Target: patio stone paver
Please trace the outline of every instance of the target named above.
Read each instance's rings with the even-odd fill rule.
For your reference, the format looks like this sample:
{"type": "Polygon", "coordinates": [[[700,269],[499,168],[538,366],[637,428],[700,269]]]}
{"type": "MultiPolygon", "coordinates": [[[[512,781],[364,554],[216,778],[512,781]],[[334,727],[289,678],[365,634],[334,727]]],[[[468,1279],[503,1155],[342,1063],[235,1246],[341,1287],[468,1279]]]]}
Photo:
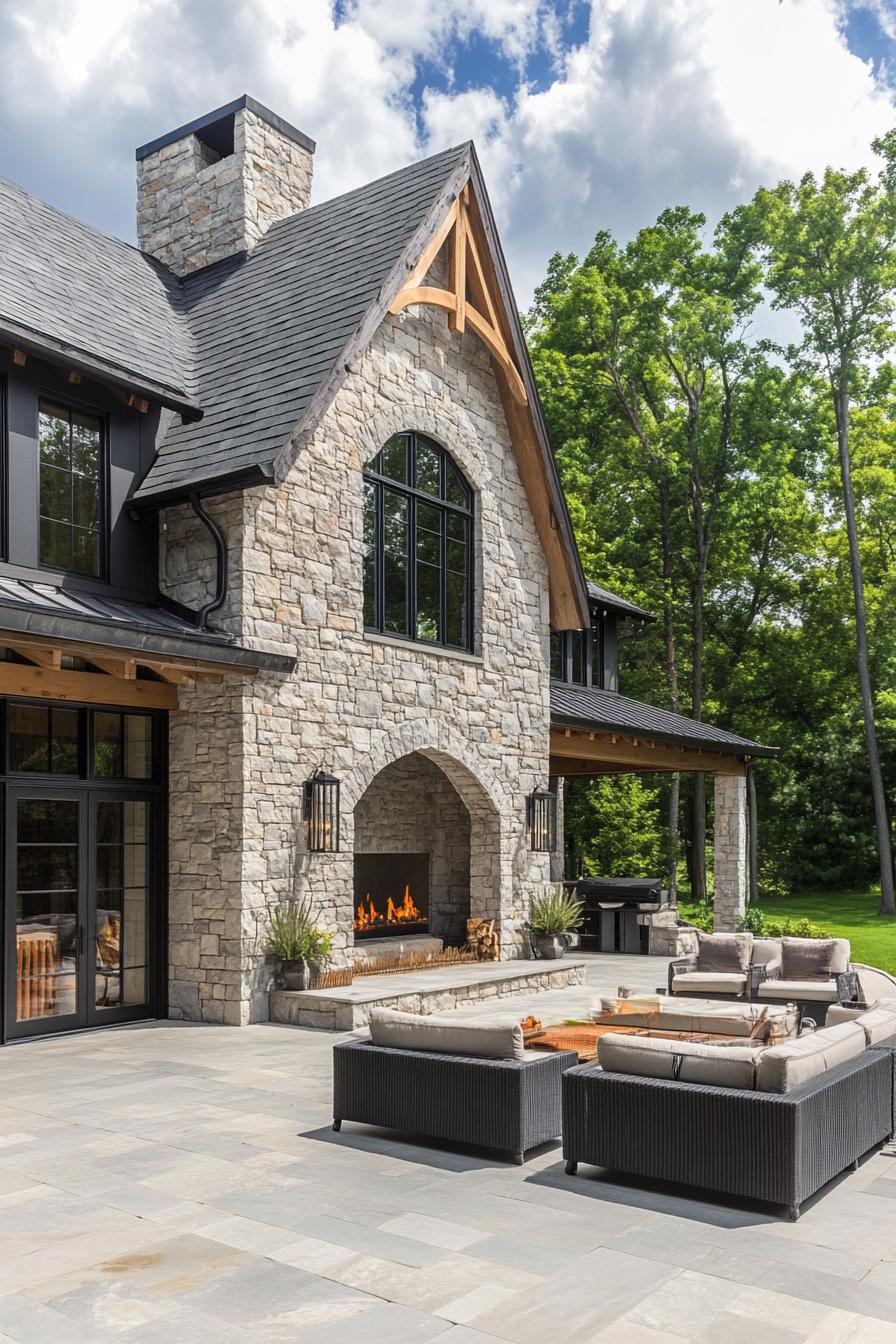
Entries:
{"type": "MultiPolygon", "coordinates": [[[[489,1344],[681,1344],[896,1344],[896,1155],[888,1147],[809,1204],[798,1224],[789,1224],[762,1209],[619,1182],[586,1167],[575,1180],[564,1176],[559,1147],[550,1145],[519,1169],[486,1154],[429,1146],[349,1123],[338,1136],[330,1130],[330,1054],[336,1035],[286,1027],[231,1028],[161,1024],[14,1046],[0,1053],[0,1343],[163,1344],[179,1338],[197,1344],[489,1344]]],[[[591,958],[586,985],[493,1006],[557,1021],[587,1009],[596,992],[627,983],[643,991],[663,982],[666,964],[656,958],[591,958]]]]}

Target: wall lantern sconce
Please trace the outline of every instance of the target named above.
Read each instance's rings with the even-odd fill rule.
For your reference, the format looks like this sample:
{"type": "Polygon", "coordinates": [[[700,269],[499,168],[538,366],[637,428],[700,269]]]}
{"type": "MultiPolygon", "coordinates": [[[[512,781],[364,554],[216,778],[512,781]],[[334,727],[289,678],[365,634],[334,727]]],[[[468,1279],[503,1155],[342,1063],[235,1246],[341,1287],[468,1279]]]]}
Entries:
{"type": "Polygon", "coordinates": [[[307,848],[310,852],[323,853],[339,852],[339,820],[340,780],[318,769],[304,784],[304,815],[307,848]]]}
{"type": "Polygon", "coordinates": [[[527,797],[527,825],[529,836],[529,849],[534,852],[552,852],[556,847],[557,821],[557,794],[551,790],[536,789],[527,797]]]}

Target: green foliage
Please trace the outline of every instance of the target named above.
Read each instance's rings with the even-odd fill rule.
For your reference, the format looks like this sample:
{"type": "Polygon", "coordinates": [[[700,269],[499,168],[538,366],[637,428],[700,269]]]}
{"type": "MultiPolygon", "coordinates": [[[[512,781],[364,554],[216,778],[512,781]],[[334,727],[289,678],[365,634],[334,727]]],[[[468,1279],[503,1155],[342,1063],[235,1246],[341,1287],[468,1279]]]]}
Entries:
{"type": "Polygon", "coordinates": [[[326,960],[332,948],[332,934],[321,930],[314,926],[310,901],[282,902],[272,911],[267,944],[269,952],[285,961],[303,961],[312,966],[319,966],[326,960]]]}
{"type": "Polygon", "coordinates": [[[561,886],[557,886],[545,893],[534,897],[531,902],[529,924],[535,933],[557,936],[577,928],[581,921],[583,905],[572,896],[561,886]]]}
{"type": "Polygon", "coordinates": [[[568,850],[567,871],[577,873],[581,862],[587,875],[624,875],[634,877],[654,877],[664,871],[663,830],[660,812],[660,801],[665,786],[652,777],[624,775],[602,777],[592,781],[571,778],[566,783],[564,821],[568,850]]]}
{"type": "Polygon", "coordinates": [[[682,920],[703,932],[710,933],[714,931],[714,912],[711,904],[702,902],[691,904],[679,904],[679,914],[682,920]]]}

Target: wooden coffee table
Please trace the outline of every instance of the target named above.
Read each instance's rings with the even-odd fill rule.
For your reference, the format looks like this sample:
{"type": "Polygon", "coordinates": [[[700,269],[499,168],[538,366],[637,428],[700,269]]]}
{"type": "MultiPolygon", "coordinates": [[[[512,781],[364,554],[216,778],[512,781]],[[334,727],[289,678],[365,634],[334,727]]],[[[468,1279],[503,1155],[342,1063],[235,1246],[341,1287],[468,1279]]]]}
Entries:
{"type": "Polygon", "coordinates": [[[761,1044],[746,1037],[734,1037],[725,1033],[717,1033],[657,1030],[644,1027],[630,1027],[582,1022],[548,1026],[525,1035],[525,1048],[577,1052],[580,1062],[591,1062],[597,1057],[599,1039],[603,1034],[618,1033],[674,1040],[686,1040],[698,1042],[727,1041],[742,1045],[761,1044]]]}

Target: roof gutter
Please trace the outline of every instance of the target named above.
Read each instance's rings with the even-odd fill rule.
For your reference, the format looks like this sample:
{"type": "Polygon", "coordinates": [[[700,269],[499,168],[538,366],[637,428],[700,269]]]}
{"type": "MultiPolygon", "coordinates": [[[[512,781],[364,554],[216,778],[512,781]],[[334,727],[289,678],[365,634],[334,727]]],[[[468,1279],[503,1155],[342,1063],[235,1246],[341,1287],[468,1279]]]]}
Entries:
{"type": "Polygon", "coordinates": [[[36,332],[4,318],[0,320],[0,344],[10,345],[68,369],[72,369],[97,381],[157,403],[179,413],[185,422],[199,421],[204,414],[198,403],[173,389],[97,358],[63,342],[36,332]]]}

